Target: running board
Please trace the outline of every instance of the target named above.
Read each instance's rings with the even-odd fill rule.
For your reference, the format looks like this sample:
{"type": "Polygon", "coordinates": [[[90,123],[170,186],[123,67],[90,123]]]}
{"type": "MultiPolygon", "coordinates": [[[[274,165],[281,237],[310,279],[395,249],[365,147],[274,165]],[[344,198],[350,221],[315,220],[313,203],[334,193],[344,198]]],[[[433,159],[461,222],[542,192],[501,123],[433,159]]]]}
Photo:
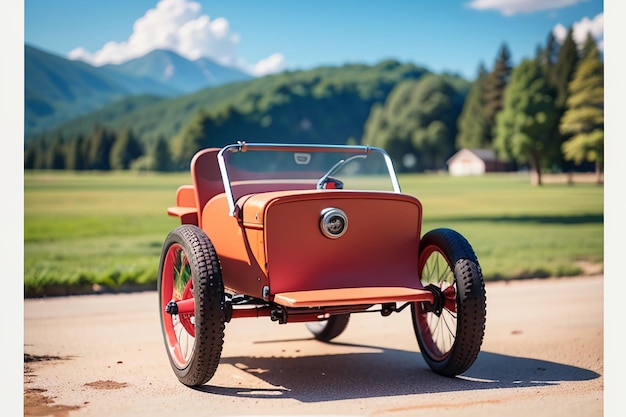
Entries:
{"type": "Polygon", "coordinates": [[[348,288],[286,292],[275,294],[273,298],[274,303],[287,307],[297,308],[304,307],[308,308],[368,304],[380,304],[398,302],[427,302],[434,303],[434,293],[426,289],[418,289],[399,287],[367,287],[365,288],[348,288]]]}

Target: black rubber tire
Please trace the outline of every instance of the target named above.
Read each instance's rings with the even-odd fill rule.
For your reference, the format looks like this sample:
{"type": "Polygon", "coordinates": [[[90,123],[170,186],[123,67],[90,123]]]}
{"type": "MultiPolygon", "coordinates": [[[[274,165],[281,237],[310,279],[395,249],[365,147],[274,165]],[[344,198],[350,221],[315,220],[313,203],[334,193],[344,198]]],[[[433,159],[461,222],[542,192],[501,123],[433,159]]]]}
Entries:
{"type": "MultiPolygon", "coordinates": [[[[225,323],[224,290],[220,264],[217,254],[208,236],[198,226],[185,224],[180,226],[169,233],[163,246],[159,268],[158,290],[161,325],[166,349],[173,371],[181,383],[188,386],[196,386],[204,384],[212,378],[218,367],[223,346],[225,323]],[[188,293],[188,299],[193,296],[195,304],[194,314],[188,316],[188,324],[195,334],[191,335],[181,327],[181,334],[177,333],[169,319],[165,320],[169,313],[164,312],[168,297],[175,297],[171,294],[163,293],[163,288],[174,288],[163,280],[172,274],[167,272],[168,267],[179,272],[181,263],[188,270],[186,274],[179,274],[179,276],[191,276],[191,284],[187,283],[187,288],[192,285],[193,291],[188,293]],[[176,348],[180,337],[191,338],[192,350],[177,358],[173,358],[172,347],[176,348]],[[172,259],[179,259],[183,260],[172,265],[172,259]],[[166,330],[170,331],[169,340],[166,330]]],[[[189,281],[189,277],[182,280],[189,281]]]]}
{"type": "Polygon", "coordinates": [[[349,322],[350,314],[341,314],[330,316],[327,320],[316,322],[307,322],[306,325],[309,330],[317,340],[327,342],[339,336],[346,328],[349,322]]]}
{"type": "MultiPolygon", "coordinates": [[[[440,228],[430,231],[421,238],[418,265],[420,278],[424,286],[432,284],[440,288],[452,284],[455,288],[455,300],[456,312],[448,305],[442,309],[440,315],[427,311],[427,306],[422,303],[412,303],[411,308],[413,326],[422,355],[431,369],[438,374],[450,377],[461,374],[471,367],[479,355],[486,324],[486,293],[481,269],[473,248],[462,235],[451,229],[440,228]],[[438,282],[428,281],[429,276],[436,276],[438,282]],[[447,341],[442,339],[448,339],[449,346],[444,346],[447,341]],[[437,327],[433,321],[442,325],[437,327]]],[[[451,296],[448,303],[453,303],[451,296]]]]}

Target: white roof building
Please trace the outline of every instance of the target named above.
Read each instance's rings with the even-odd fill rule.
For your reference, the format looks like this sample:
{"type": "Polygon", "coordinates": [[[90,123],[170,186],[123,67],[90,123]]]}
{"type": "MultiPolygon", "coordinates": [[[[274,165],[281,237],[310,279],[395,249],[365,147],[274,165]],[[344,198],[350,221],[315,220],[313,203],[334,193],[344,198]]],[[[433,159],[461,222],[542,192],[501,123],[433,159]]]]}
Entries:
{"type": "Polygon", "coordinates": [[[451,176],[482,175],[487,172],[504,171],[504,164],[498,161],[495,152],[491,149],[461,149],[447,160],[448,170],[451,176]]]}

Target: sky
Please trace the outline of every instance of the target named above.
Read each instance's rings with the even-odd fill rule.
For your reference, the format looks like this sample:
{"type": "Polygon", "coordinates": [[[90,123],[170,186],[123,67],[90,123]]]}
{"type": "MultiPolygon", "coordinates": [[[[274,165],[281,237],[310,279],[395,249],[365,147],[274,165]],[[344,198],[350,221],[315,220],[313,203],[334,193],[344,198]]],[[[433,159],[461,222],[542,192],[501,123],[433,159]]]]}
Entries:
{"type": "Polygon", "coordinates": [[[604,4],[602,0],[338,0],[204,0],[119,0],[97,1],[71,0],[24,0],[24,43],[72,59],[80,59],[97,66],[109,63],[120,63],[158,49],[170,49],[190,59],[209,57],[222,64],[236,67],[256,76],[287,70],[309,69],[323,65],[335,66],[350,63],[372,64],[391,58],[420,65],[436,72],[452,72],[471,80],[476,76],[480,63],[491,69],[502,44],[508,46],[514,66],[525,58],[532,58],[538,46],[543,46],[551,30],[561,40],[571,26],[581,42],[589,30],[598,41],[600,48],[604,48],[604,4]]]}

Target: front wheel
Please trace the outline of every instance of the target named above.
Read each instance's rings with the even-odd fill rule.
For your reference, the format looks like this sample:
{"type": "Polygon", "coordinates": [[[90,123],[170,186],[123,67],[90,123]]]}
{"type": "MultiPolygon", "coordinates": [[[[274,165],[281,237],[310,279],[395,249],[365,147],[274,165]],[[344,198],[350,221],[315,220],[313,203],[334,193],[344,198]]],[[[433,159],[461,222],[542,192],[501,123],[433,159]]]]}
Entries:
{"type": "Polygon", "coordinates": [[[486,295],[482,273],[476,255],[467,240],[460,234],[450,229],[441,229],[431,230],[421,239],[418,260],[418,272],[422,285],[435,293],[435,303],[417,302],[411,305],[413,326],[421,352],[426,362],[433,371],[444,376],[456,376],[467,370],[474,362],[479,354],[484,334],[486,319],[486,295]]]}
{"type": "Polygon", "coordinates": [[[190,386],[205,384],[214,375],[220,360],[224,336],[224,291],[220,265],[214,247],[206,234],[195,225],[182,225],[170,232],[164,243],[160,259],[158,284],[160,319],[166,350],[173,370],[181,383],[190,386]],[[179,312],[171,306],[188,299],[194,299],[194,313],[179,312]]]}

